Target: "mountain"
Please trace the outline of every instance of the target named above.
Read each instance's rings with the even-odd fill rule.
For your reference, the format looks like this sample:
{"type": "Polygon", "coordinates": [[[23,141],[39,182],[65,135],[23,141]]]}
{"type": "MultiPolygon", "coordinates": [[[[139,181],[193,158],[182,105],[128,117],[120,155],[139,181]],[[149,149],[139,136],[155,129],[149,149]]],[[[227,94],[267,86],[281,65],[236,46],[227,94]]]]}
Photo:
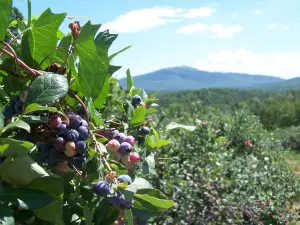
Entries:
{"type": "MultiPolygon", "coordinates": [[[[195,89],[210,88],[233,88],[252,89],[264,85],[278,84],[287,81],[277,77],[269,76],[234,73],[210,72],[200,70],[190,67],[182,66],[178,67],[166,68],[142,75],[136,76],[134,78],[135,86],[140,87],[146,90],[151,91],[159,90],[164,91],[197,90],[195,89]]],[[[120,83],[124,88],[126,85],[126,78],[120,79],[120,83]]]]}
{"type": "Polygon", "coordinates": [[[276,83],[270,84],[259,85],[254,88],[258,89],[262,89],[272,91],[284,91],[292,89],[299,89],[300,87],[300,77],[296,77],[298,78],[293,78],[288,80],[284,80],[280,82],[276,83]]]}

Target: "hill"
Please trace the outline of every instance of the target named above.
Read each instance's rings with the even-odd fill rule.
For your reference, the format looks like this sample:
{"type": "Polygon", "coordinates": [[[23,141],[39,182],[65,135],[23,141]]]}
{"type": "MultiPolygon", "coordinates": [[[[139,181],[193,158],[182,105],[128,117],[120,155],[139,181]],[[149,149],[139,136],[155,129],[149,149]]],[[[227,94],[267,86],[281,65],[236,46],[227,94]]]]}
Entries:
{"type": "MultiPolygon", "coordinates": [[[[183,67],[177,67],[167,68],[155,71],[147,74],[136,76],[134,77],[135,85],[149,91],[154,91],[160,89],[163,91],[172,91],[191,90],[195,90],[205,88],[234,88],[251,89],[261,85],[281,83],[283,81],[287,81],[276,77],[271,76],[255,75],[243,74],[237,73],[233,73],[211,72],[199,70],[191,67],[181,66],[183,67]]],[[[126,83],[126,79],[121,79],[120,84],[124,87],[126,83]]]]}

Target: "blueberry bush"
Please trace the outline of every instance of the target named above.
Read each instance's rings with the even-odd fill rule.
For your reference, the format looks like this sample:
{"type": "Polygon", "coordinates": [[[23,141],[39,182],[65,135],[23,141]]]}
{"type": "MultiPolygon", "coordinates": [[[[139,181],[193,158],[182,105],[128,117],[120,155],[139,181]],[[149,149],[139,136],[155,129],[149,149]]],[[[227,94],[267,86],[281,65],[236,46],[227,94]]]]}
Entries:
{"type": "Polygon", "coordinates": [[[114,224],[145,224],[174,206],[174,202],[146,179],[155,169],[155,159],[159,149],[172,143],[161,135],[163,131],[184,126],[179,124],[171,124],[166,128],[161,128],[160,120],[152,121],[151,117],[157,113],[156,119],[162,115],[157,108],[155,95],[149,95],[142,89],[135,87],[128,68],[127,73],[127,86],[123,89],[111,75],[122,67],[111,64],[114,57],[129,47],[109,55],[109,48],[118,36],[107,31],[99,31],[100,24],[92,24],[89,20],[83,25],[78,21],[73,21],[74,17],[67,17],[66,13],[54,13],[48,8],[38,17],[31,16],[31,1],[28,0],[28,19],[12,16],[12,0],[0,0],[0,139],[0,224],[83,224],[87,225],[114,224]],[[69,33],[65,34],[59,29],[69,18],[69,33]]]}

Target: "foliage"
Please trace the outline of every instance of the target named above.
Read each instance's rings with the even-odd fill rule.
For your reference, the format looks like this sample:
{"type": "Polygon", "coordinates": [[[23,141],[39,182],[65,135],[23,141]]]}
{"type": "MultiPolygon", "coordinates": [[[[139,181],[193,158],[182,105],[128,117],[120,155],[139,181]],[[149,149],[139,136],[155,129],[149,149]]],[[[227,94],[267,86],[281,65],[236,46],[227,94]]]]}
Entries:
{"type": "Polygon", "coordinates": [[[111,75],[121,67],[110,64],[113,57],[130,47],[126,47],[115,54],[109,55],[109,47],[118,36],[107,31],[98,32],[100,25],[87,22],[82,27],[79,21],[72,21],[69,25],[71,32],[66,35],[58,29],[66,18],[66,13],[55,14],[48,8],[38,18],[31,18],[31,0],[28,1],[28,17],[26,21],[16,8],[12,8],[12,0],[0,1],[1,10],[0,15],[1,24],[0,31],[0,139],[0,216],[1,224],[111,224],[115,222],[130,224],[146,221],[160,215],[173,206],[174,202],[145,179],[149,173],[155,173],[155,154],[158,149],[171,143],[160,135],[160,130],[148,117],[160,111],[150,106],[157,100],[144,91],[135,87],[129,69],[127,73],[127,90],[123,90],[111,75]],[[136,103],[131,99],[138,94],[140,102],[136,103]],[[127,174],[129,178],[125,180],[119,176],[127,174]]]}

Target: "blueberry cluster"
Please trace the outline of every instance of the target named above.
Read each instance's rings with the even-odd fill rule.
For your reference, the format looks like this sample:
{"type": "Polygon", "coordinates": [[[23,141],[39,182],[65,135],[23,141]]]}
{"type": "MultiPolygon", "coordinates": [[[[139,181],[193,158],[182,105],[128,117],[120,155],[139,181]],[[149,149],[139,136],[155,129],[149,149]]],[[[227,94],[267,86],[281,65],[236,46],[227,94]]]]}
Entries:
{"type": "Polygon", "coordinates": [[[67,165],[68,167],[73,168],[81,168],[86,158],[86,151],[88,147],[85,141],[89,138],[88,122],[83,119],[79,116],[72,113],[67,113],[69,120],[69,124],[63,122],[61,118],[57,115],[52,116],[49,123],[49,127],[55,131],[57,135],[54,142],[54,145],[48,145],[46,144],[40,145],[39,152],[39,157],[42,162],[47,162],[48,165],[55,166],[63,167],[67,165]]]}
{"type": "Polygon", "coordinates": [[[12,118],[13,116],[17,114],[18,115],[23,113],[23,107],[27,97],[28,91],[23,91],[19,94],[21,95],[15,95],[11,96],[10,101],[6,106],[3,112],[4,117],[8,118],[12,118]]]}
{"type": "MultiPolygon", "coordinates": [[[[118,191],[110,195],[110,184],[105,181],[101,180],[93,185],[93,189],[95,194],[102,197],[105,197],[106,201],[123,209],[127,209],[132,207],[133,205],[133,200],[131,201],[126,200],[124,194],[118,191]]],[[[132,183],[132,180],[130,176],[128,175],[122,175],[117,178],[117,181],[120,183],[128,182],[126,183],[130,184],[132,183]]]]}
{"type": "Polygon", "coordinates": [[[114,130],[110,132],[104,132],[102,133],[105,137],[109,139],[109,141],[106,145],[106,148],[110,155],[114,160],[123,162],[123,163],[129,167],[132,166],[136,165],[141,159],[141,158],[137,152],[133,152],[134,146],[136,143],[136,139],[132,136],[128,136],[123,133],[122,133],[117,130],[114,130]]]}
{"type": "Polygon", "coordinates": [[[131,102],[134,108],[138,108],[136,107],[140,105],[141,106],[145,106],[145,104],[142,100],[142,99],[139,95],[135,95],[132,97],[132,101],[131,102]]]}

